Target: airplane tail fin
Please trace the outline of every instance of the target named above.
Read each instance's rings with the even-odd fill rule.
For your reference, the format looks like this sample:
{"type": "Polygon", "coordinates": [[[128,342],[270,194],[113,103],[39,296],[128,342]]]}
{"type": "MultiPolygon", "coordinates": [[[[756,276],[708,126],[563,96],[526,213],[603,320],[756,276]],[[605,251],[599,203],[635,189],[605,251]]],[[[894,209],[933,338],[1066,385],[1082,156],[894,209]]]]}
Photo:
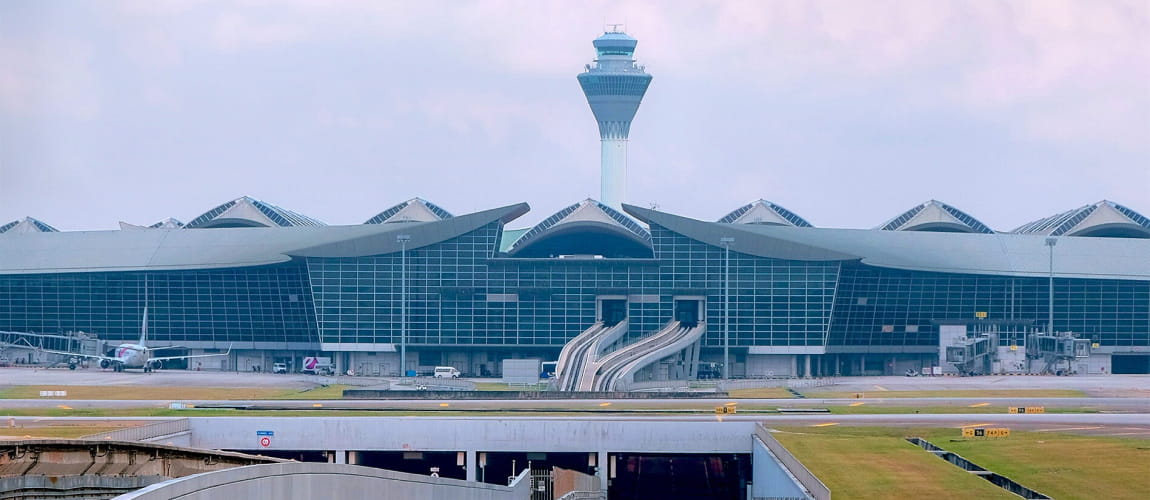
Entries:
{"type": "Polygon", "coordinates": [[[145,273],[144,294],[144,306],[142,319],[141,334],[139,345],[146,348],[146,344],[148,321],[148,277],[145,273]]]}
{"type": "Polygon", "coordinates": [[[146,305],[143,312],[141,332],[141,336],[139,342],[139,346],[146,346],[147,331],[148,319],[148,309],[146,305]]]}

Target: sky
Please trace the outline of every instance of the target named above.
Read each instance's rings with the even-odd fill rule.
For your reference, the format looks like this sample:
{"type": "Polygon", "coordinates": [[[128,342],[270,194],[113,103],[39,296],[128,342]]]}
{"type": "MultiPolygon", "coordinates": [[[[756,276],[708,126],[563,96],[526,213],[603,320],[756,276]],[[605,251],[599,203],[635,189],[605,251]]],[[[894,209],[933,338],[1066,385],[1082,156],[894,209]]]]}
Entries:
{"type": "Polygon", "coordinates": [[[533,208],[509,227],[528,227],[570,204],[598,196],[600,159],[598,129],[575,77],[595,57],[591,41],[613,22],[639,40],[635,58],[655,77],[630,129],[627,203],[709,221],[756,199],[772,200],[821,227],[872,228],[930,198],[947,202],[999,231],[1107,198],[1150,216],[1150,4],[1142,0],[1017,1],[646,1],[124,0],[0,0],[0,224],[30,215],[62,230],[111,230],[121,221],[146,225],[171,216],[186,222],[226,201],[246,195],[335,224],[358,224],[404,199],[423,197],[458,215],[525,201],[533,208]]]}

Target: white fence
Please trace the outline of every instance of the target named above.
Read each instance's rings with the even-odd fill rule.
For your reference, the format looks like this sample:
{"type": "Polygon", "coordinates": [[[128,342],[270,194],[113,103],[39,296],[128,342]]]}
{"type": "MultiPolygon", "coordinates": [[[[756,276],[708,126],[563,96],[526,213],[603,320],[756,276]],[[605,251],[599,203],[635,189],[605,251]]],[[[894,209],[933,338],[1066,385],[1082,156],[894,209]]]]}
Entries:
{"type": "Polygon", "coordinates": [[[155,423],[137,426],[85,436],[85,439],[138,442],[145,441],[160,437],[169,436],[186,432],[190,432],[190,423],[187,418],[162,421],[155,423]]]}
{"type": "Polygon", "coordinates": [[[745,389],[760,388],[783,387],[795,389],[806,389],[820,387],[830,386],[836,383],[836,379],[827,377],[829,378],[775,378],[753,379],[743,379],[720,381],[716,383],[716,387],[720,390],[727,391],[734,389],[745,389]]]}

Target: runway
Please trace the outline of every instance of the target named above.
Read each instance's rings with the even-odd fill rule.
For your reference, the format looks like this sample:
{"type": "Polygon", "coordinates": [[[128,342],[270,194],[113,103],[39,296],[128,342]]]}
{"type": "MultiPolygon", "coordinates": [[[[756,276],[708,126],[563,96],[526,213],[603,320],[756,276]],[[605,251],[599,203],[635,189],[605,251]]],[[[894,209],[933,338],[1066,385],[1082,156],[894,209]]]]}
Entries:
{"type": "Polygon", "coordinates": [[[907,407],[940,407],[967,408],[985,406],[1001,407],[1016,406],[1042,406],[1046,408],[1079,409],[1095,411],[1132,412],[1150,412],[1150,400],[1139,398],[1107,398],[894,398],[832,399],[743,399],[721,398],[695,399],[644,399],[640,400],[596,399],[573,400],[563,399],[516,400],[496,399],[453,400],[449,399],[338,400],[191,400],[176,398],[159,400],[9,399],[0,400],[0,413],[5,409],[57,408],[64,405],[74,409],[109,408],[167,408],[173,403],[189,404],[199,407],[258,407],[282,409],[313,409],[319,405],[325,409],[405,410],[438,409],[445,403],[454,410],[481,409],[662,409],[704,409],[733,402],[744,407],[797,408],[822,408],[838,406],[907,407]]]}

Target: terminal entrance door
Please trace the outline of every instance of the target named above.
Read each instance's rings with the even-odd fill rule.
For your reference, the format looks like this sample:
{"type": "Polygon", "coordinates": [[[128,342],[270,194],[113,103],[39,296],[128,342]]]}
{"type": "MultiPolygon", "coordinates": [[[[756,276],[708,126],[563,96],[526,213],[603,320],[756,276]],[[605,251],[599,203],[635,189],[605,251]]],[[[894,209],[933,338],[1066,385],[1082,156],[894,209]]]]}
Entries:
{"type": "Polygon", "coordinates": [[[675,300],[675,307],[674,318],[685,326],[692,327],[697,326],[702,317],[701,310],[702,301],[690,299],[675,300]]]}
{"type": "Polygon", "coordinates": [[[608,326],[616,325],[626,319],[627,315],[627,304],[626,300],[620,299],[604,299],[600,301],[601,313],[600,319],[608,326]]]}

